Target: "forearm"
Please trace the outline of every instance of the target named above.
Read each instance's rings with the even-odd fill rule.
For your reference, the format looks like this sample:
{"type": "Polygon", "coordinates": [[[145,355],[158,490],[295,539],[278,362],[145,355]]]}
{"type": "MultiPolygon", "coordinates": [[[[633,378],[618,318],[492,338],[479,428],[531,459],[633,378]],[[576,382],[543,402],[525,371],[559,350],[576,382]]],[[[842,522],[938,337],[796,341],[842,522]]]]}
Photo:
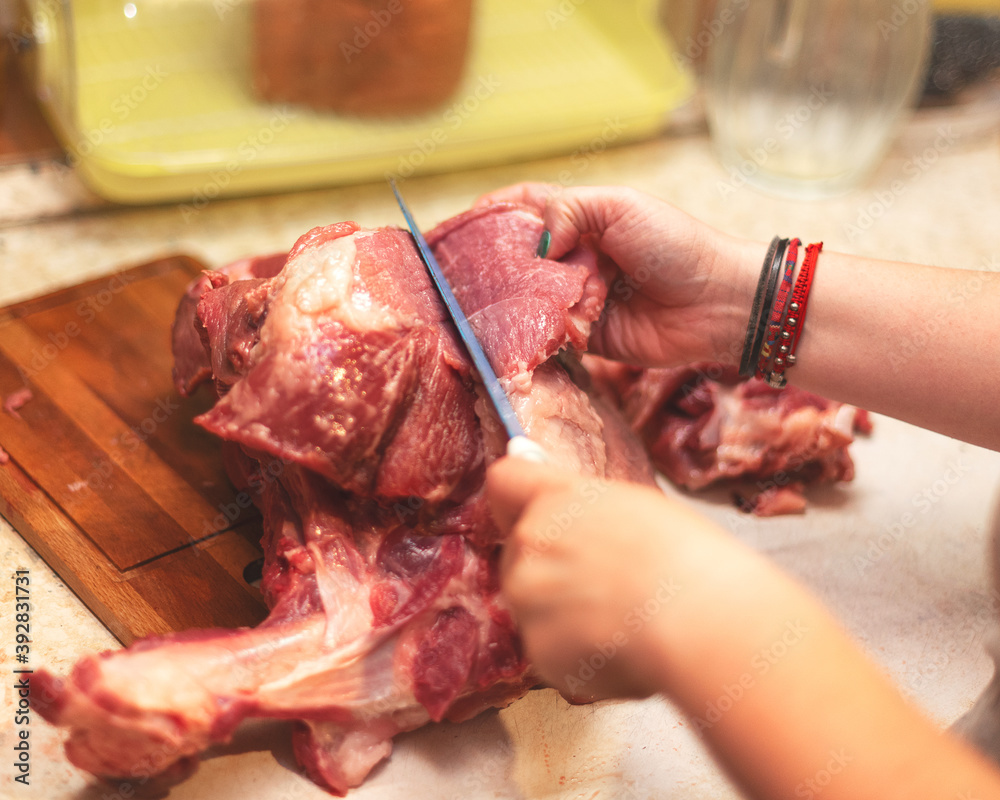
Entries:
{"type": "MultiPolygon", "coordinates": [[[[1000,336],[990,333],[1000,307],[1000,280],[995,273],[941,268],[866,259],[825,251],[819,256],[795,366],[785,372],[790,383],[818,394],[887,415],[979,445],[1000,450],[1000,405],[994,401],[997,367],[1000,363],[1000,336]]],[[[750,249],[745,242],[726,245],[721,273],[734,276],[720,292],[720,308],[733,308],[733,285],[743,294],[744,318],[729,312],[724,343],[716,346],[727,362],[736,364],[746,330],[752,294],[747,279],[756,281],[763,244],[750,249]]]]}
{"type": "Polygon", "coordinates": [[[648,654],[650,661],[663,665],[660,687],[684,710],[727,771],[752,798],[821,797],[825,800],[970,797],[1000,797],[1000,778],[970,749],[940,732],[905,701],[862,654],[819,603],[762,558],[720,536],[690,540],[673,555],[681,589],[660,621],[656,651],[648,654]]]}
{"type": "Polygon", "coordinates": [[[995,274],[857,259],[832,252],[820,256],[796,366],[788,373],[792,382],[819,394],[830,396],[983,446],[1000,450],[1000,405],[995,400],[1000,363],[1000,335],[992,332],[1000,305],[1000,282],[995,274]]]}
{"type": "Polygon", "coordinates": [[[822,788],[822,800],[913,800],[969,797],[1000,798],[1000,778],[973,751],[943,734],[904,701],[814,598],[760,555],[684,504],[669,500],[654,489],[631,484],[585,481],[538,464],[506,458],[491,465],[486,488],[497,523],[509,533],[501,562],[501,585],[518,621],[527,653],[546,682],[579,699],[666,694],[686,713],[724,767],[752,798],[816,797],[809,781],[822,788]]]}

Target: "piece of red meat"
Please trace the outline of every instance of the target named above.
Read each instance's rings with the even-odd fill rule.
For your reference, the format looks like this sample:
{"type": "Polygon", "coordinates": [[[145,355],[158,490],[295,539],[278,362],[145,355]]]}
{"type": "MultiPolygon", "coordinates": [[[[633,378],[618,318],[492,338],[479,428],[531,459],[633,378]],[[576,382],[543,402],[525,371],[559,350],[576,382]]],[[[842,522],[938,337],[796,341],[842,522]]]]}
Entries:
{"type": "MultiPolygon", "coordinates": [[[[254,262],[197,280],[180,303],[174,335],[177,385],[183,393],[212,376],[219,401],[197,421],[224,439],[227,467],[236,486],[250,489],[262,513],[264,562],[261,589],[272,613],[255,629],[191,632],[141,641],[128,649],[85,657],[62,683],[42,669],[32,677],[32,700],[44,718],[70,729],[66,752],[73,763],[98,775],[124,778],[157,774],[168,784],[190,773],[206,746],[228,739],[242,719],[256,716],[295,719],[295,755],[316,782],[339,794],[359,783],[390,750],[393,735],[439,719],[461,720],[519,697],[534,681],[499,590],[497,532],[482,495],[485,466],[504,451],[505,440],[407,233],[394,228],[366,230],[346,223],[313,230],[297,242],[279,272],[267,278],[254,262]],[[192,328],[205,351],[199,358],[183,326],[192,328]]],[[[451,278],[475,312],[472,320],[504,378],[527,431],[555,460],[584,474],[652,481],[651,466],[625,424],[589,392],[587,375],[569,359],[553,358],[559,350],[583,343],[605,300],[593,253],[582,250],[559,262],[533,256],[543,221],[527,209],[499,206],[465,214],[429,234],[451,278]],[[505,337],[503,314],[513,314],[505,337]],[[537,293],[521,277],[529,272],[537,293]]]]}
{"type": "Polygon", "coordinates": [[[213,366],[209,361],[209,352],[200,330],[195,324],[198,304],[202,296],[211,290],[235,281],[271,278],[281,270],[287,258],[287,254],[273,254],[268,256],[250,257],[232,263],[217,271],[205,273],[189,285],[185,294],[180,300],[171,333],[174,359],[173,380],[182,396],[188,396],[202,383],[213,376],[213,366]]]}
{"type": "Polygon", "coordinates": [[[604,392],[615,400],[644,444],[657,469],[676,485],[695,490],[728,480],[756,484],[749,497],[739,494],[737,504],[761,517],[804,511],[803,487],[810,484],[852,480],[855,470],[848,448],[856,432],[867,433],[871,429],[867,412],[851,406],[834,402],[793,386],[778,391],[759,379],[740,380],[735,370],[706,362],[670,369],[638,369],[589,356],[583,361],[604,392]]]}
{"type": "Polygon", "coordinates": [[[263,497],[267,547],[264,590],[273,611],[255,630],[193,632],[145,640],[123,651],[84,658],[61,687],[44,671],[33,677],[32,694],[54,697],[53,704],[39,709],[53,722],[72,725],[66,751],[72,762],[100,775],[123,777],[160,773],[183,761],[183,772],[196,764],[196,755],[214,742],[225,741],[245,717],[274,717],[301,720],[295,735],[296,750],[316,781],[341,794],[357,782],[390,751],[392,735],[447,716],[455,699],[489,688],[500,705],[520,695],[531,682],[515,636],[497,637],[493,627],[513,630],[490,568],[491,554],[458,535],[427,536],[399,522],[392,508],[377,511],[332,492],[327,481],[291,464],[263,497]]]}
{"type": "Polygon", "coordinates": [[[558,263],[534,256],[541,233],[536,213],[512,205],[477,208],[444,222],[428,235],[428,240],[463,309],[499,376],[509,378],[532,370],[567,344],[580,351],[586,348],[591,322],[601,316],[607,288],[598,275],[596,253],[582,245],[558,263]],[[502,261],[506,264],[503,270],[483,270],[483,265],[502,261]]]}
{"type": "MultiPolygon", "coordinates": [[[[408,234],[395,228],[363,233],[355,225],[339,225],[308,234],[308,246],[298,244],[290,256],[297,269],[282,272],[264,288],[250,283],[246,289],[254,295],[265,289],[270,299],[252,363],[199,423],[222,438],[299,463],[350,491],[392,499],[416,496],[430,501],[461,500],[468,489],[468,476],[482,471],[483,455],[466,382],[471,371],[449,329],[444,326],[445,311],[436,304],[434,290],[408,234]],[[413,458],[416,446],[426,457],[413,458]]],[[[205,294],[198,303],[198,317],[206,328],[214,318],[232,318],[230,293],[246,281],[205,294]]]]}

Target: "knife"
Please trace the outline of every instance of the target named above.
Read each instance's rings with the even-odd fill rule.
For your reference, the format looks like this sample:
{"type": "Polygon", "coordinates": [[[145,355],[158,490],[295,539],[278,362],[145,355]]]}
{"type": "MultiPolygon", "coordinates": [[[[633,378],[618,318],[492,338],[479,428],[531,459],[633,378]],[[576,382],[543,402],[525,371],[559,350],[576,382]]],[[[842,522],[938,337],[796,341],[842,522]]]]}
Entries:
{"type": "Polygon", "coordinates": [[[504,390],[464,312],[456,299],[448,281],[401,195],[394,180],[390,178],[390,184],[408,227],[417,245],[418,251],[474,365],[508,437],[507,454],[533,461],[545,463],[547,459],[545,452],[538,444],[528,438],[504,390]]]}

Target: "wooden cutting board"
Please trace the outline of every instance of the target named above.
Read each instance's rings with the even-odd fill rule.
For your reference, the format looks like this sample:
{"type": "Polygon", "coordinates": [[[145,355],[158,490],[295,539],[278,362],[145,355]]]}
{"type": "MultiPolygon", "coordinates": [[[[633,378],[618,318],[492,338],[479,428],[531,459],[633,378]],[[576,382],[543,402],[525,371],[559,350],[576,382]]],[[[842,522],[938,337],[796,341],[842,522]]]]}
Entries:
{"type": "Polygon", "coordinates": [[[191,421],[211,405],[210,393],[204,386],[194,398],[181,399],[172,384],[170,330],[177,304],[188,282],[205,267],[190,258],[177,255],[0,309],[0,397],[28,387],[33,397],[14,413],[0,410],[0,445],[11,459],[0,467],[0,512],[124,645],[145,635],[205,627],[255,625],[266,613],[259,591],[244,579],[244,568],[259,557],[260,517],[245,494],[237,494],[225,475],[218,441],[191,421]]]}

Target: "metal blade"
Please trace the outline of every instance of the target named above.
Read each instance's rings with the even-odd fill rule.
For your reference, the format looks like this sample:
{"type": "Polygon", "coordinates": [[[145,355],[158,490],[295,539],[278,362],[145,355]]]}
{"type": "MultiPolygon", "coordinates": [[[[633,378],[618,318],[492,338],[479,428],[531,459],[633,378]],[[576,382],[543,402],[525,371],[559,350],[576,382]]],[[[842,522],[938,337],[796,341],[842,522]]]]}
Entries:
{"type": "Polygon", "coordinates": [[[399,192],[394,180],[390,179],[391,186],[409,229],[415,240],[420,254],[468,352],[510,440],[518,436],[525,437],[525,432],[489,361],[456,298],[440,266],[415,222],[409,209],[399,192]]]}

